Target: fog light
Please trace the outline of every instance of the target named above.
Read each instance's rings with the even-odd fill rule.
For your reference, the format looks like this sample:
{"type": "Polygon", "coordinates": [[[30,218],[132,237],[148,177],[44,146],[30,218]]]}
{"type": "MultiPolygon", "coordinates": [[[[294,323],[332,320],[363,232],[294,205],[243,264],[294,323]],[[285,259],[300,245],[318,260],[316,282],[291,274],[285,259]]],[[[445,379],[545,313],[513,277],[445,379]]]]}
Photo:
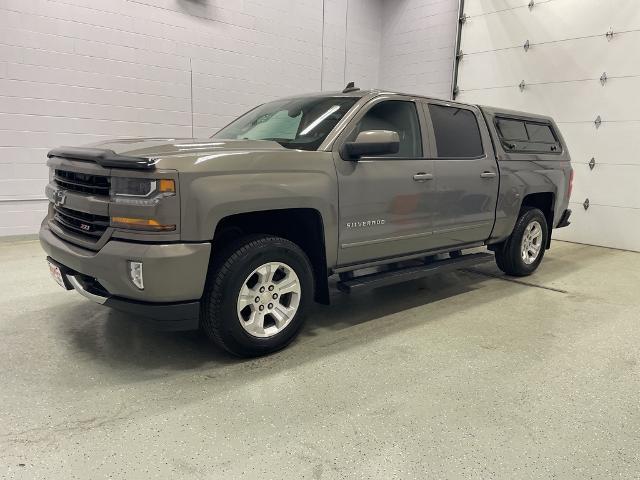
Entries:
{"type": "Polygon", "coordinates": [[[132,282],[138,289],[142,290],[144,289],[143,274],[143,266],[142,262],[133,261],[129,261],[129,275],[132,282]]]}

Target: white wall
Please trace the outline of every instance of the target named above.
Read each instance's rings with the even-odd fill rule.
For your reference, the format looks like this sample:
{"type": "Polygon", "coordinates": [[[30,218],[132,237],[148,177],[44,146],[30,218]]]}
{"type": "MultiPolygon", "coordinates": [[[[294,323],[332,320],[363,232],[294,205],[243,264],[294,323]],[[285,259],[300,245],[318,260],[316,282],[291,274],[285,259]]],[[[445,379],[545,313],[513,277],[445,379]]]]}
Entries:
{"type": "Polygon", "coordinates": [[[45,214],[46,202],[41,200],[47,176],[45,157],[47,150],[59,145],[77,145],[114,137],[143,136],[191,137],[208,135],[254,105],[276,97],[324,89],[342,89],[348,79],[366,87],[376,87],[378,79],[382,0],[348,0],[325,0],[55,0],[0,0],[0,235],[34,233],[45,214]],[[326,21],[323,28],[323,2],[326,21]]]}
{"type": "Polygon", "coordinates": [[[337,90],[342,90],[348,81],[355,81],[359,88],[377,88],[378,84],[381,37],[383,0],[325,0],[324,13],[324,53],[322,89],[326,91],[337,90]]]}
{"type": "Polygon", "coordinates": [[[640,197],[637,192],[640,180],[640,47],[640,9],[637,0],[536,0],[533,9],[528,8],[528,0],[476,0],[465,2],[466,23],[462,26],[461,50],[465,53],[458,72],[459,100],[548,114],[557,120],[571,152],[575,178],[571,206],[573,213],[572,226],[555,232],[556,238],[585,243],[640,251],[640,197]],[[616,33],[610,41],[604,36],[611,26],[616,33]],[[610,79],[603,85],[598,80],[604,71],[610,79]],[[598,130],[593,122],[599,114],[603,120],[598,130]],[[587,165],[593,156],[597,162],[592,171],[587,165]],[[532,47],[526,53],[523,46],[528,39],[532,47]],[[587,197],[591,205],[586,211],[582,205],[587,197]],[[527,85],[523,91],[517,87],[523,79],[527,85]]]}
{"type": "Polygon", "coordinates": [[[458,0],[387,0],[384,4],[384,19],[383,23],[380,84],[381,88],[398,91],[445,98],[450,98],[453,61],[457,31],[458,0]]]}

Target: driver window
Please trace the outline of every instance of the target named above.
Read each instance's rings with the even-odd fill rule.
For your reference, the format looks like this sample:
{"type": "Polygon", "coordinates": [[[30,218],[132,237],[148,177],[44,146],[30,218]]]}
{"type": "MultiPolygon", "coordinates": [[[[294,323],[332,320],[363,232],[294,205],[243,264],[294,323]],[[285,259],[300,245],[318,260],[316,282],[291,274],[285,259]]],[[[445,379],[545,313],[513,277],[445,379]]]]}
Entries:
{"type": "Polygon", "coordinates": [[[398,132],[400,140],[399,153],[382,156],[382,158],[422,158],[422,141],[417,110],[414,102],[397,100],[389,100],[380,102],[373,106],[357,124],[347,141],[354,141],[360,132],[372,130],[389,130],[398,132]]]}

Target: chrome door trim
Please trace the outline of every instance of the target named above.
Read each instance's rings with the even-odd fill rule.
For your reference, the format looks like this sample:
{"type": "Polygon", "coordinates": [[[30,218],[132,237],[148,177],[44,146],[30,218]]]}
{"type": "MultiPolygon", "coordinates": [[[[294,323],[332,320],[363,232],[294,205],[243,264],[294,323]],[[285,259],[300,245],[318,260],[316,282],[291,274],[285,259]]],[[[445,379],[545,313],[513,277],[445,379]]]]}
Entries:
{"type": "Polygon", "coordinates": [[[443,233],[448,233],[458,231],[466,230],[476,228],[478,228],[493,224],[493,222],[480,222],[482,223],[478,223],[456,227],[442,229],[436,230],[432,233],[436,234],[443,233]]]}
{"type": "Polygon", "coordinates": [[[373,267],[393,263],[410,260],[443,253],[447,253],[453,250],[466,249],[481,247],[486,244],[483,242],[475,242],[466,244],[452,246],[430,250],[424,250],[405,255],[392,257],[384,257],[374,260],[358,263],[350,263],[337,266],[330,271],[333,273],[338,273],[373,267]]]}
{"type": "Polygon", "coordinates": [[[394,241],[423,237],[431,236],[434,232],[422,232],[424,233],[419,233],[400,236],[389,237],[385,238],[375,239],[358,242],[348,243],[341,244],[341,248],[349,248],[367,245],[376,244],[394,241]]]}

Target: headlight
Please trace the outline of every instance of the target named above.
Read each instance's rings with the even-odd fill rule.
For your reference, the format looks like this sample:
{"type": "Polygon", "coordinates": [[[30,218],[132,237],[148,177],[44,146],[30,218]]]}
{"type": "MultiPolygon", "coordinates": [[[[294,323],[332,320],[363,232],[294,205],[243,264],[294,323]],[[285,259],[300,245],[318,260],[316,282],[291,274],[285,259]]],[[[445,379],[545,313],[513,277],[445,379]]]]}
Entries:
{"type": "Polygon", "coordinates": [[[155,193],[175,193],[175,184],[174,180],[166,179],[162,179],[158,180],[154,179],[135,178],[115,177],[111,177],[111,192],[112,196],[139,197],[148,197],[155,193]]]}
{"type": "Polygon", "coordinates": [[[175,195],[176,190],[174,180],[170,179],[149,179],[139,178],[111,177],[111,199],[117,203],[122,203],[134,205],[153,205],[160,201],[163,197],[175,195]]]}
{"type": "MultiPolygon", "coordinates": [[[[136,207],[155,207],[166,197],[174,196],[176,192],[175,180],[169,179],[131,178],[125,177],[111,177],[111,201],[115,204],[136,207]]],[[[167,232],[176,230],[176,225],[172,223],[166,224],[149,217],[141,210],[124,210],[120,209],[119,212],[130,212],[132,216],[122,216],[122,213],[111,216],[110,223],[112,227],[136,230],[167,232]]],[[[148,210],[148,214],[153,215],[156,210],[148,210]]]]}

